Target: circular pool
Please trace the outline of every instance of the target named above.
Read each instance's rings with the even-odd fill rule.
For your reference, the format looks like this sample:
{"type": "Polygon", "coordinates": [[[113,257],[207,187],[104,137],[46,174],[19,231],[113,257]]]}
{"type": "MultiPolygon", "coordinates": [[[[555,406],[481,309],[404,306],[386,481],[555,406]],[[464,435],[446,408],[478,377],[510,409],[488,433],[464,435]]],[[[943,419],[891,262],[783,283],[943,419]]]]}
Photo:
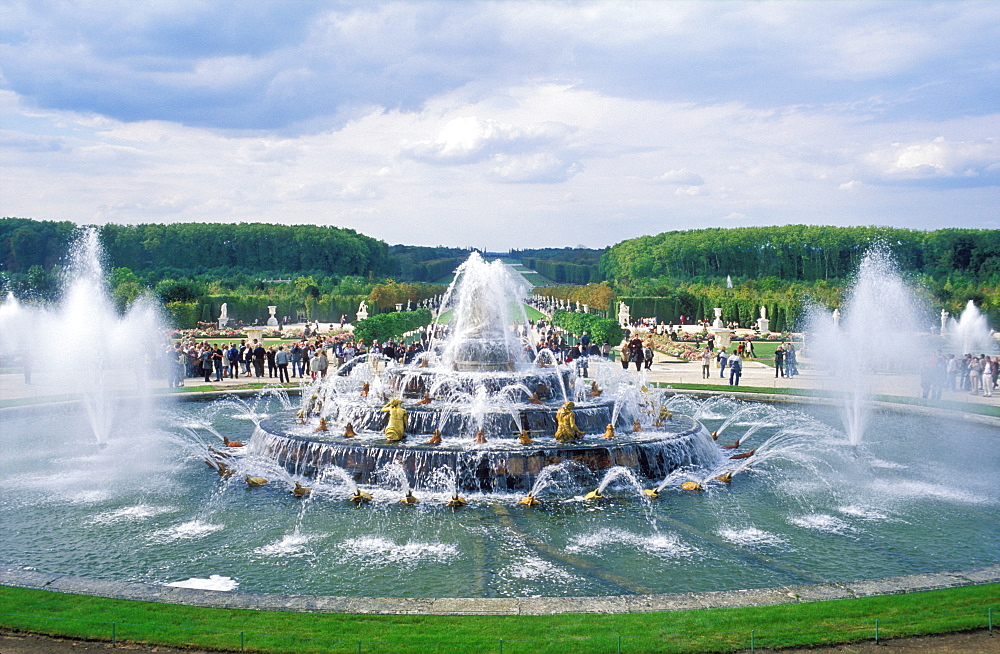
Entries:
{"type": "Polygon", "coordinates": [[[240,476],[221,477],[202,460],[205,447],[227,438],[248,441],[259,420],[288,410],[274,396],[257,401],[179,402],[154,405],[154,430],[143,429],[140,409],[99,448],[88,431],[76,428],[83,416],[72,404],[3,416],[5,453],[0,462],[0,522],[6,526],[0,550],[0,566],[104,579],[166,584],[213,577],[240,591],[352,596],[437,597],[593,596],[754,588],[940,571],[1000,563],[1000,495],[995,427],[897,411],[874,411],[866,440],[857,449],[849,445],[833,409],[813,405],[790,409],[723,398],[700,400],[677,395],[667,401],[674,411],[697,418],[726,445],[738,439],[758,452],[729,484],[711,481],[696,493],[679,489],[685,479],[703,479],[708,471],[686,468],[675,471],[655,500],[638,488],[658,485],[626,474],[607,480],[581,469],[565,471],[531,509],[517,503],[524,493],[466,492],[467,505],[457,510],[444,506],[451,491],[445,474],[414,490],[420,504],[404,506],[390,479],[374,479],[371,502],[361,506],[350,503],[348,485],[336,476],[299,476],[251,447],[236,450],[234,466],[271,482],[251,489],[240,476]],[[602,500],[588,503],[581,496],[607,481],[602,500]],[[290,492],[296,481],[314,489],[305,499],[290,492]]]}

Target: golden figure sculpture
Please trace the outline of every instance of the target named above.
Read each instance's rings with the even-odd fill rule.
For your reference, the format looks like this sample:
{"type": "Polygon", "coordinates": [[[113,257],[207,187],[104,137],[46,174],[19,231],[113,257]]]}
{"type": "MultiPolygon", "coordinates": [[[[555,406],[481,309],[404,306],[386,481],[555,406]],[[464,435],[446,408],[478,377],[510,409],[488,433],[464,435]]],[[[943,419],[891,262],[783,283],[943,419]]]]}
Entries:
{"type": "Polygon", "coordinates": [[[605,438],[610,439],[615,438],[616,435],[613,424],[608,424],[605,431],[604,436],[605,438]]]}
{"type": "Polygon", "coordinates": [[[579,439],[584,433],[577,427],[573,411],[575,404],[571,401],[567,401],[559,409],[556,414],[557,426],[555,437],[559,442],[570,442],[579,439]]]}
{"type": "Polygon", "coordinates": [[[387,403],[380,411],[389,414],[389,420],[384,432],[389,442],[398,442],[406,439],[405,430],[407,419],[407,412],[402,406],[402,400],[398,398],[394,398],[387,403]]]}

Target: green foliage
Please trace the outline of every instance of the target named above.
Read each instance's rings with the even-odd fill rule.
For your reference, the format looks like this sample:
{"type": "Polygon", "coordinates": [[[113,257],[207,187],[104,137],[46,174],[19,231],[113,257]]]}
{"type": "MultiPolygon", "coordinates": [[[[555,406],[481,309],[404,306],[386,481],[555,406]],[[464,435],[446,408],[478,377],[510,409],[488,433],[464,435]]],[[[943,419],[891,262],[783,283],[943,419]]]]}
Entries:
{"type": "Polygon", "coordinates": [[[566,330],[572,334],[579,336],[585,331],[590,334],[592,342],[599,344],[605,342],[616,344],[622,340],[624,333],[617,321],[609,318],[604,318],[597,315],[556,310],[553,314],[551,320],[553,324],[566,330]]]}
{"type": "Polygon", "coordinates": [[[27,273],[32,266],[39,266],[48,271],[66,256],[68,244],[76,227],[72,222],[37,221],[21,218],[0,218],[0,268],[11,273],[27,273]]]}
{"type": "Polygon", "coordinates": [[[457,248],[392,245],[390,251],[395,267],[394,271],[401,279],[420,282],[434,282],[447,276],[470,255],[472,249],[457,248]]]}
{"type": "Polygon", "coordinates": [[[554,261],[530,257],[523,257],[519,260],[527,267],[533,269],[540,274],[558,284],[587,284],[601,279],[597,265],[583,265],[559,261],[554,261]]]}
{"type": "Polygon", "coordinates": [[[201,286],[191,281],[181,281],[173,279],[167,279],[155,284],[154,293],[163,303],[178,302],[193,302],[203,294],[205,290],[201,286]]]}
{"type": "Polygon", "coordinates": [[[889,248],[902,270],[937,276],[957,273],[978,280],[1000,283],[1000,230],[943,229],[929,232],[883,227],[844,227],[789,225],[778,227],[717,228],[669,232],[623,241],[610,248],[600,260],[602,274],[619,283],[629,283],[643,278],[664,276],[679,279],[731,276],[745,278],[777,277],[786,280],[843,280],[854,274],[866,250],[876,243],[889,248]]]}
{"type": "Polygon", "coordinates": [[[201,316],[201,305],[197,302],[169,302],[164,305],[164,309],[168,322],[174,327],[179,329],[194,328],[201,316]]]}
{"type": "Polygon", "coordinates": [[[398,338],[405,333],[430,324],[433,319],[431,311],[426,308],[413,311],[407,311],[379,314],[357,322],[354,328],[354,335],[367,343],[377,340],[384,343],[391,338],[398,338]]]}

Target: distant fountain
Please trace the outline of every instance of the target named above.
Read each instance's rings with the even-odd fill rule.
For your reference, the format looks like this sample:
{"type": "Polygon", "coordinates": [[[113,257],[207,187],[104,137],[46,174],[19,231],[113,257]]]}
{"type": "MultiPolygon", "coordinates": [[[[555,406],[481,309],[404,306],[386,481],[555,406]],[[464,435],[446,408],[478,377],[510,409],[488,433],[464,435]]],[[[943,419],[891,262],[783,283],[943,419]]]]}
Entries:
{"type": "Polygon", "coordinates": [[[838,311],[836,317],[821,309],[812,309],[809,318],[809,356],[836,379],[835,387],[845,394],[842,416],[849,442],[856,447],[862,441],[870,414],[870,400],[875,391],[875,382],[879,373],[903,371],[918,366],[926,354],[921,349],[919,334],[922,330],[914,294],[906,284],[887,251],[878,247],[866,253],[844,304],[842,318],[838,311]]]}
{"type": "Polygon", "coordinates": [[[34,373],[34,384],[44,386],[49,393],[65,393],[81,399],[95,440],[101,444],[107,443],[123,411],[123,398],[131,399],[130,410],[148,400],[150,380],[163,377],[165,350],[164,329],[157,302],[150,298],[141,296],[122,316],[116,311],[106,290],[102,265],[103,255],[96,229],[82,230],[71,250],[71,258],[64,278],[62,298],[53,306],[19,303],[10,295],[0,311],[0,353],[8,357],[28,357],[34,373]]]}
{"type": "Polygon", "coordinates": [[[946,327],[945,336],[948,348],[958,355],[971,354],[992,354],[997,352],[998,345],[986,317],[970,299],[958,319],[950,318],[942,322],[946,327]]]}

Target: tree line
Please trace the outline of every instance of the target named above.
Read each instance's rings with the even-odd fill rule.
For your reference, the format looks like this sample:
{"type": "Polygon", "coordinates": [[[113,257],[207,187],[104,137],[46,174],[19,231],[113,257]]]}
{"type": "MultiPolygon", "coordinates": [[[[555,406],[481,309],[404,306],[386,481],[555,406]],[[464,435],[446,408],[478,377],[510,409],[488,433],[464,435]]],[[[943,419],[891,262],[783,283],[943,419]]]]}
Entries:
{"type": "MultiPolygon", "coordinates": [[[[514,249],[508,255],[563,286],[537,292],[583,304],[612,316],[619,298],[627,298],[634,316],[711,318],[711,308],[722,305],[728,318],[751,322],[764,304],[773,327],[793,328],[805,297],[834,308],[842,301],[843,292],[866,251],[876,243],[891,250],[902,271],[918,278],[936,312],[944,307],[956,315],[969,299],[980,305],[995,325],[1000,319],[1000,230],[946,229],[927,231],[879,227],[788,226],[676,231],[626,240],[604,250],[580,248],[514,249]],[[732,277],[734,288],[726,289],[726,277],[732,277]]],[[[110,291],[121,309],[147,291],[161,299],[180,324],[214,320],[223,301],[239,319],[266,318],[266,305],[277,305],[281,314],[335,323],[343,313],[352,321],[359,302],[367,299],[373,313],[394,310],[395,303],[417,302],[441,292],[441,287],[426,285],[448,277],[472,249],[393,245],[345,229],[299,225],[185,223],[168,225],[105,225],[98,228],[106,252],[110,291]]],[[[78,228],[72,223],[0,217],[0,289],[25,297],[53,300],[59,288],[60,270],[78,228]]]]}
{"type": "Polygon", "coordinates": [[[648,278],[701,279],[730,277],[748,279],[772,277],[792,281],[845,280],[854,274],[866,251],[876,244],[888,248],[903,271],[939,278],[958,275],[977,282],[1000,284],[1000,230],[962,229],[945,229],[929,231],[883,227],[844,227],[789,225],[777,227],[716,228],[668,232],[626,240],[611,247],[601,258],[599,266],[604,278],[617,284],[628,284],[648,278]]]}

